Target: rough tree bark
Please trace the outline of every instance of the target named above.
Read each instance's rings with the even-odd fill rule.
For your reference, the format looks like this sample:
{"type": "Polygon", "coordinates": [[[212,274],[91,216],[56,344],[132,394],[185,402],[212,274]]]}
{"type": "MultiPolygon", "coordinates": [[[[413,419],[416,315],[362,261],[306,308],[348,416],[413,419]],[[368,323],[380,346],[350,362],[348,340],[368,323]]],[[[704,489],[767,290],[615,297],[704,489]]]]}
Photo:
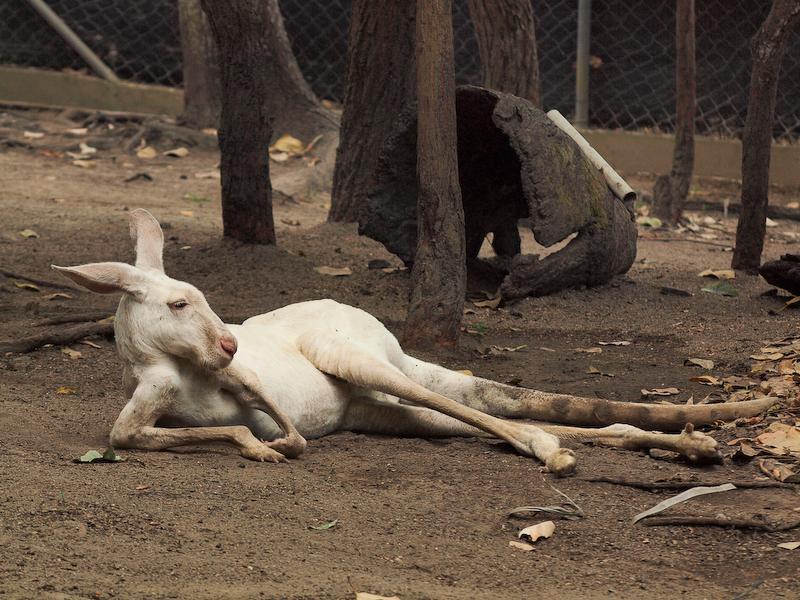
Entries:
{"type": "Polygon", "coordinates": [[[768,202],[769,171],[773,124],[779,72],[788,34],[800,18],[800,0],[774,0],[770,13],[752,40],[751,51],[753,59],[747,117],[742,138],[743,153],[742,164],[742,211],[739,218],[732,264],[733,269],[756,271],[760,263],[766,229],[766,210],[768,202]]]}
{"type": "Polygon", "coordinates": [[[675,142],[672,168],[670,174],[660,176],[655,183],[653,195],[654,215],[667,223],[677,224],[682,217],[683,211],[688,195],[693,172],[695,148],[694,140],[696,103],[695,34],[695,0],[676,0],[676,7],[676,122],[675,142]]]}
{"type": "Polygon", "coordinates": [[[539,69],[533,10],[531,0],[469,0],[469,10],[474,26],[480,55],[483,86],[519,96],[528,100],[540,108],[539,69]]]}
{"type": "Polygon", "coordinates": [[[275,105],[266,100],[275,94],[271,88],[275,83],[276,59],[279,55],[265,32],[275,28],[276,2],[257,0],[233,0],[223,3],[212,0],[201,0],[218,46],[222,73],[222,104],[219,142],[221,158],[222,211],[224,235],[244,242],[270,244],[276,243],[272,209],[272,192],[269,175],[269,161],[267,149],[272,135],[271,119],[275,105]]]}
{"type": "Polygon", "coordinates": [[[418,204],[418,245],[412,273],[412,292],[405,332],[405,343],[411,347],[436,346],[453,347],[458,341],[466,287],[464,216],[458,177],[456,126],[454,60],[451,0],[418,0],[416,18],[416,72],[418,104],[417,154],[418,204]]]}
{"type": "Polygon", "coordinates": [[[374,171],[380,147],[388,136],[395,118],[405,106],[415,98],[414,38],[415,0],[388,0],[378,3],[367,0],[353,0],[349,32],[347,75],[339,144],[334,171],[329,221],[351,222],[356,220],[366,192],[369,177],[374,171]]]}
{"type": "Polygon", "coordinates": [[[198,0],[179,0],[179,17],[183,66],[184,110],[181,119],[189,126],[199,128],[218,128],[221,109],[220,84],[221,79],[217,47],[206,16],[198,0]]]}

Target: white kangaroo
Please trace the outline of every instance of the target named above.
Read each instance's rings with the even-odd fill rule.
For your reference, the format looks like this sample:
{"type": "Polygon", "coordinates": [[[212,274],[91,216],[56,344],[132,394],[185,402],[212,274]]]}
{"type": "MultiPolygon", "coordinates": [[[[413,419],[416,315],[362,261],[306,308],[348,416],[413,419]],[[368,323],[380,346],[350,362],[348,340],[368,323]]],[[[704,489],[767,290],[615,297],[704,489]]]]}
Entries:
{"type": "Polygon", "coordinates": [[[94,293],[122,293],[115,321],[116,345],[124,366],[124,386],[128,401],[111,429],[110,442],[114,447],[161,450],[182,445],[221,441],[234,444],[247,459],[277,462],[298,456],[306,448],[306,440],[345,430],[402,436],[494,436],[507,441],[521,454],[538,458],[556,475],[566,475],[576,468],[575,452],[559,446],[559,437],[631,449],[659,448],[678,452],[692,461],[716,456],[716,440],[687,426],[679,435],[645,431],[634,426],[679,431],[684,424],[701,424],[759,414],[775,402],[770,398],[715,405],[667,406],[617,402],[529,390],[455,372],[405,354],[396,339],[373,315],[329,299],[297,303],[247,320],[241,325],[225,325],[211,309],[202,293],[190,284],[167,277],[162,266],[163,232],[152,214],[139,208],[131,212],[131,234],[136,241],[136,266],[113,262],[54,268],[94,293]],[[509,421],[497,417],[513,417],[597,427],[587,428],[509,421]]]}

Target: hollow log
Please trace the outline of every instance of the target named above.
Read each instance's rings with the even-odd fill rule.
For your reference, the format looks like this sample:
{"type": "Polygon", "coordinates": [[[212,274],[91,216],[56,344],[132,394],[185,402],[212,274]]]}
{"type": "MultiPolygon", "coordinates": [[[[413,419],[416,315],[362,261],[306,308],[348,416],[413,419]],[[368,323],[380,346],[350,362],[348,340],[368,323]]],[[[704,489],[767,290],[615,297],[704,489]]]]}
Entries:
{"type": "MultiPolygon", "coordinates": [[[[565,288],[606,283],[615,275],[628,271],[635,257],[636,227],[622,202],[613,195],[602,176],[573,141],[528,100],[475,86],[460,86],[456,94],[459,180],[465,217],[466,256],[469,265],[473,264],[487,235],[491,233],[493,249],[499,257],[515,257],[501,290],[506,298],[545,294],[565,288]],[[516,221],[529,216],[535,240],[548,247],[576,234],[566,247],[542,260],[531,256],[520,256],[520,237],[516,221]]],[[[392,132],[383,146],[366,200],[359,215],[359,232],[381,242],[408,265],[413,265],[417,241],[416,207],[418,192],[416,177],[416,108],[412,104],[400,113],[392,132]]]]}

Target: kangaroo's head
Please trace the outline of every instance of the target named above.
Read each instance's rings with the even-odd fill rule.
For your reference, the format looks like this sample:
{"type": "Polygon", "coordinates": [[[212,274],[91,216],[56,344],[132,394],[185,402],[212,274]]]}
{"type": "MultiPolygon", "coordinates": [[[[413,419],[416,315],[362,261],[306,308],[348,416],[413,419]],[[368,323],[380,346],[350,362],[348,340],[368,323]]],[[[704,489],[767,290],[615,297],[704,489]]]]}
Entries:
{"type": "Polygon", "coordinates": [[[119,292],[123,294],[115,323],[115,331],[118,347],[123,357],[133,361],[149,361],[168,356],[188,361],[201,368],[216,370],[229,366],[237,349],[236,339],[217,315],[213,312],[202,293],[192,285],[169,277],[164,273],[162,256],[164,240],[160,225],[150,213],[143,209],[136,209],[130,213],[131,221],[130,232],[136,243],[136,266],[117,262],[92,263],[71,267],[51,266],[90,291],[106,294],[119,292]]]}

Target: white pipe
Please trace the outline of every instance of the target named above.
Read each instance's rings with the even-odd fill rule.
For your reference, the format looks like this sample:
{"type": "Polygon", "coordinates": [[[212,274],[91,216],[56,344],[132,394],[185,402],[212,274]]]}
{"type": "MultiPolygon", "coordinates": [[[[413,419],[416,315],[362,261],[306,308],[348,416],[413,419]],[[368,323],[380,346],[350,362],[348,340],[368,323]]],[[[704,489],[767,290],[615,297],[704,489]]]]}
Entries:
{"type": "Polygon", "coordinates": [[[635,211],[634,204],[637,197],[635,192],[627,183],[611,166],[568,121],[559,111],[554,109],[547,112],[548,118],[574,141],[575,141],[591,164],[601,172],[613,194],[621,200],[632,215],[635,211]]]}

